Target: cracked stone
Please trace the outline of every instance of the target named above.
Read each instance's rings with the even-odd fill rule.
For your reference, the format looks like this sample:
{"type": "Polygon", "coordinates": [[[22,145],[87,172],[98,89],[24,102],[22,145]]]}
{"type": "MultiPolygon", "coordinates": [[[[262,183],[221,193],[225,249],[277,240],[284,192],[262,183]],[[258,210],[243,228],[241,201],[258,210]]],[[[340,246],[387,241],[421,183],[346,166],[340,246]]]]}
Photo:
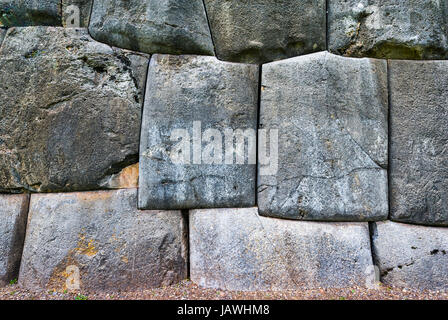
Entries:
{"type": "Polygon", "coordinates": [[[94,1],[89,30],[94,39],[119,47],[149,53],[182,54],[193,54],[214,55],[214,50],[204,6],[202,0],[156,0],[136,1],[114,0],[94,1]]]}
{"type": "Polygon", "coordinates": [[[13,26],[61,26],[61,11],[60,0],[0,0],[0,26],[12,27],[13,26]]]}
{"type": "Polygon", "coordinates": [[[46,289],[64,290],[76,289],[76,283],[79,290],[114,291],[126,291],[172,285],[186,278],[187,274],[186,256],[187,246],[185,235],[186,231],[181,211],[137,211],[137,189],[124,189],[116,191],[108,191],[31,195],[30,218],[20,272],[19,283],[22,287],[33,290],[46,289]]]}
{"type": "Polygon", "coordinates": [[[373,243],[375,262],[380,269],[382,275],[381,279],[385,284],[401,287],[434,290],[448,290],[448,229],[442,228],[410,225],[392,222],[377,222],[372,237],[373,243]]]}
{"type": "Polygon", "coordinates": [[[390,147],[391,159],[390,169],[391,207],[391,219],[395,221],[438,226],[448,226],[448,150],[447,146],[448,136],[448,62],[442,61],[390,61],[389,69],[390,73],[391,103],[390,119],[391,125],[391,143],[390,147]]]}
{"type": "Polygon", "coordinates": [[[263,0],[246,1],[234,0],[204,0],[215,44],[217,57],[222,60],[251,63],[263,63],[326,49],[326,25],[325,0],[308,0],[304,1],[288,0],[281,1],[263,0]]]}
{"type": "Polygon", "coordinates": [[[25,236],[25,232],[27,219],[28,209],[29,195],[6,195],[0,194],[0,286],[4,286],[8,285],[10,281],[18,278],[20,264],[25,236]]]}
{"type": "Polygon", "coordinates": [[[354,0],[342,1],[330,0],[328,9],[329,39],[329,50],[343,55],[360,57],[364,56],[393,59],[444,59],[448,57],[448,26],[446,22],[446,17],[448,13],[448,7],[446,1],[408,0],[354,0]]]}
{"type": "Polygon", "coordinates": [[[88,27],[89,23],[93,0],[62,0],[62,23],[64,27],[66,27],[74,24],[76,22],[72,19],[76,16],[75,15],[79,13],[79,27],[88,27]],[[72,5],[78,8],[76,11],[71,8],[72,5]]]}
{"type": "MultiPolygon", "coordinates": [[[[262,215],[303,220],[346,221],[368,221],[385,219],[388,215],[387,179],[388,145],[388,131],[387,118],[388,110],[387,69],[386,62],[382,60],[345,58],[323,52],[263,65],[262,81],[260,127],[268,131],[278,128],[278,170],[263,175],[264,164],[259,163],[258,204],[262,215]]],[[[275,169],[275,156],[271,156],[270,166],[275,169]]],[[[262,151],[259,146],[259,158],[262,151]]]]}
{"type": "Polygon", "coordinates": [[[336,288],[366,285],[367,271],[373,265],[371,256],[368,223],[330,223],[295,221],[259,217],[256,207],[244,209],[213,209],[193,210],[190,214],[190,269],[192,281],[203,287],[230,290],[281,290],[311,288],[336,288]]]}
{"type": "Polygon", "coordinates": [[[148,63],[148,56],[114,48],[92,40],[85,29],[43,27],[9,28],[0,51],[0,96],[0,108],[0,192],[19,192],[25,190],[40,192],[93,190],[101,188],[101,182],[107,177],[138,161],[139,142],[142,96],[148,63]]]}
{"type": "MultiPolygon", "coordinates": [[[[199,56],[184,56],[154,55],[150,63],[142,126],[140,153],[139,207],[145,209],[178,209],[234,207],[249,207],[255,205],[256,153],[257,104],[258,98],[258,66],[222,62],[213,57],[199,56]],[[235,136],[239,136],[236,130],[248,130],[253,133],[252,139],[246,139],[247,146],[244,153],[234,152],[243,156],[241,164],[225,143],[226,130],[235,130],[235,136]],[[177,161],[173,156],[177,156],[178,152],[184,162],[177,161]],[[233,159],[227,162],[227,155],[232,155],[233,159]],[[253,152],[247,152],[251,144],[253,152]],[[178,135],[180,129],[184,135],[178,135]]],[[[239,139],[235,139],[233,145],[237,150],[236,143],[239,139]]]]}

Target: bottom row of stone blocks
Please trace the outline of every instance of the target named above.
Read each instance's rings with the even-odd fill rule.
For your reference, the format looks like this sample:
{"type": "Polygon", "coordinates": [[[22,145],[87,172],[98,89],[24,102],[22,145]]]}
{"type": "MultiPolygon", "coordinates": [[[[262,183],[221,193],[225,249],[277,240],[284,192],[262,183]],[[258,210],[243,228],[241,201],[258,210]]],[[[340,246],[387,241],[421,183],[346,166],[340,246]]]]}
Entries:
{"type": "Polygon", "coordinates": [[[422,227],[391,222],[365,223],[337,223],[290,221],[259,216],[257,208],[194,210],[187,215],[179,211],[137,211],[137,189],[55,194],[19,195],[0,195],[0,285],[5,285],[16,276],[22,286],[31,289],[132,290],[170,285],[187,278],[189,268],[192,281],[205,287],[233,290],[274,290],[312,288],[335,288],[374,284],[374,265],[378,266],[383,282],[393,285],[425,289],[448,289],[448,228],[422,227]]]}

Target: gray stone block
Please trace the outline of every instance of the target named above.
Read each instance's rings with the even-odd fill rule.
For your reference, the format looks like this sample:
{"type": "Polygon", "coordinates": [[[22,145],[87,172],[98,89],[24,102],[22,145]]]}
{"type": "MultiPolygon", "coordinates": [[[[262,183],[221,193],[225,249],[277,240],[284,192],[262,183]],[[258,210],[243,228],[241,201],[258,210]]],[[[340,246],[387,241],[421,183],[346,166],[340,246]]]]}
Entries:
{"type": "Polygon", "coordinates": [[[123,168],[138,161],[139,138],[143,90],[149,60],[147,56],[113,48],[92,40],[85,29],[42,27],[10,28],[0,50],[0,102],[0,192],[21,191],[25,189],[38,192],[91,190],[99,189],[102,181],[109,176],[117,173],[123,168]]]}
{"type": "Polygon", "coordinates": [[[448,26],[446,19],[448,12],[448,5],[446,1],[408,0],[351,0],[345,1],[329,0],[328,17],[329,31],[328,38],[330,51],[349,56],[366,56],[379,58],[400,59],[441,59],[448,57],[448,26]]]}
{"type": "Polygon", "coordinates": [[[258,203],[261,215],[304,220],[345,221],[368,221],[385,219],[388,215],[387,175],[388,149],[388,127],[387,123],[388,105],[387,76],[386,62],[381,60],[344,58],[323,52],[263,65],[262,81],[260,127],[267,130],[278,129],[278,170],[269,174],[262,174],[263,164],[259,162],[258,203]]]}
{"type": "MultiPolygon", "coordinates": [[[[145,209],[176,209],[238,207],[247,207],[255,205],[256,154],[255,150],[256,142],[258,88],[258,67],[254,65],[237,64],[222,62],[213,57],[153,55],[148,74],[148,82],[143,117],[140,152],[139,207],[145,209]],[[239,162],[225,142],[226,129],[235,130],[235,135],[239,136],[236,129],[251,130],[253,139],[246,139],[245,152],[237,153],[244,158],[239,162]],[[178,156],[178,151],[182,161],[178,161],[172,156],[178,156]],[[250,144],[252,140],[253,152],[248,152],[250,144]],[[233,158],[228,161],[227,155],[233,158]]],[[[237,149],[237,138],[232,145],[237,149]]]]}
{"type": "Polygon", "coordinates": [[[373,238],[374,257],[380,269],[382,282],[392,286],[432,290],[448,290],[448,229],[444,228],[440,228],[419,226],[396,223],[390,222],[379,222],[374,229],[373,238]]]}
{"type": "Polygon", "coordinates": [[[0,0],[0,26],[4,26],[8,27],[15,26],[61,26],[61,11],[60,0],[0,0]]]}
{"type": "Polygon", "coordinates": [[[25,236],[25,234],[28,210],[29,196],[27,195],[5,195],[0,194],[0,286],[5,286],[12,280],[18,278],[20,264],[25,236]]]}
{"type": "Polygon", "coordinates": [[[190,213],[190,269],[192,281],[204,287],[231,290],[277,290],[311,288],[334,288],[366,285],[369,270],[373,264],[370,249],[369,231],[367,223],[329,223],[294,221],[259,217],[256,208],[228,209],[194,210],[190,213]]]}
{"type": "Polygon", "coordinates": [[[75,22],[79,22],[79,27],[88,27],[90,19],[91,10],[92,8],[93,0],[62,0],[62,23],[64,27],[68,27],[72,26],[75,22]],[[73,10],[72,8],[73,6],[78,9],[73,10]],[[79,20],[72,20],[75,18],[77,19],[79,16],[79,20]],[[78,17],[75,16],[78,15],[78,17]]]}
{"type": "Polygon", "coordinates": [[[28,227],[20,272],[19,283],[22,287],[36,290],[47,288],[59,290],[74,289],[79,283],[79,289],[85,291],[115,291],[143,289],[173,284],[187,277],[186,255],[187,247],[183,218],[181,212],[137,211],[137,189],[125,189],[117,191],[103,191],[95,192],[36,195],[31,195],[30,212],[30,221],[28,227]]]}
{"type": "Polygon", "coordinates": [[[214,50],[204,6],[202,0],[148,0],[144,1],[138,0],[103,0],[94,2],[89,29],[91,36],[99,41],[123,48],[149,53],[184,54],[195,54],[214,55],[214,50]]]}
{"type": "Polygon", "coordinates": [[[304,1],[290,0],[279,1],[265,0],[246,1],[234,0],[204,0],[205,3],[218,58],[222,60],[251,63],[263,63],[326,49],[326,5],[325,0],[308,0],[304,1]]]}
{"type": "Polygon", "coordinates": [[[391,219],[397,221],[428,225],[448,226],[448,150],[447,146],[448,136],[448,62],[442,61],[421,62],[411,61],[390,61],[391,112],[390,110],[391,137],[390,151],[391,155],[390,173],[391,219]]]}

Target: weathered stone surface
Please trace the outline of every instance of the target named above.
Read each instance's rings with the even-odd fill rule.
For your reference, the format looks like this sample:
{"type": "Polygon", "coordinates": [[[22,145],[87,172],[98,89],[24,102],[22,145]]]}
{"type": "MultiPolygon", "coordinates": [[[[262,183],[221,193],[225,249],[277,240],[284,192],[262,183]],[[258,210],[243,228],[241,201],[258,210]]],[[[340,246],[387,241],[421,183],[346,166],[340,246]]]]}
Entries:
{"type": "Polygon", "coordinates": [[[131,1],[125,0],[103,0],[94,2],[89,29],[90,33],[96,40],[120,47],[148,53],[187,54],[197,54],[214,55],[214,50],[204,6],[202,0],[149,0],[143,1],[135,0],[131,1]]]}
{"type": "Polygon", "coordinates": [[[390,147],[391,157],[390,171],[391,205],[391,219],[397,221],[431,225],[448,226],[448,104],[448,62],[440,61],[423,62],[409,61],[390,61],[391,115],[391,143],[390,147]]]}
{"type": "Polygon", "coordinates": [[[354,285],[365,286],[368,267],[373,264],[370,249],[369,231],[367,223],[326,223],[295,221],[267,218],[258,216],[256,207],[245,209],[225,209],[195,210],[190,213],[190,269],[192,281],[205,287],[233,290],[275,290],[324,287],[326,288],[349,287],[354,285]]]}
{"type": "MultiPolygon", "coordinates": [[[[258,182],[258,204],[263,215],[305,220],[346,221],[365,221],[385,219],[388,214],[387,187],[387,142],[387,124],[388,102],[386,62],[381,60],[344,58],[323,52],[263,65],[260,126],[267,130],[278,129],[278,171],[272,175],[260,175],[258,182]]],[[[264,165],[259,164],[260,173],[264,165]]]]}
{"type": "Polygon", "coordinates": [[[7,31],[5,28],[0,28],[0,48],[1,46],[7,31]]]}
{"type": "Polygon", "coordinates": [[[61,11],[60,0],[0,0],[0,26],[61,26],[61,11]]]}
{"type": "Polygon", "coordinates": [[[138,188],[139,164],[137,163],[124,168],[118,173],[107,177],[99,184],[107,189],[119,189],[134,188],[138,188]]]}
{"type": "Polygon", "coordinates": [[[304,1],[290,0],[277,1],[267,0],[244,1],[236,0],[204,0],[206,7],[218,58],[229,61],[253,63],[262,63],[286,58],[316,51],[325,50],[326,42],[326,7],[325,0],[308,0],[304,1]]]}
{"type": "Polygon", "coordinates": [[[141,114],[142,96],[149,57],[113,48],[92,40],[85,29],[70,29],[47,27],[10,28],[0,50],[0,102],[0,187],[0,191],[20,191],[24,189],[41,192],[54,191],[72,191],[98,189],[100,184],[107,176],[117,173],[124,167],[138,161],[139,133],[141,114]]]}
{"type": "Polygon", "coordinates": [[[350,56],[364,56],[395,59],[439,59],[448,57],[448,26],[446,19],[448,8],[447,1],[408,0],[350,0],[346,1],[330,0],[328,20],[329,28],[329,51],[350,56]]]}
{"type": "Polygon", "coordinates": [[[30,218],[20,272],[19,282],[24,288],[39,289],[45,288],[64,289],[73,289],[69,270],[79,269],[80,290],[131,290],[169,285],[186,278],[186,240],[183,219],[180,212],[137,211],[137,190],[128,190],[38,195],[32,195],[30,206],[30,218]]]}
{"type": "Polygon", "coordinates": [[[381,271],[381,278],[384,283],[396,286],[435,290],[448,290],[448,229],[401,224],[388,221],[390,222],[377,222],[373,235],[373,244],[375,260],[381,271]]]}
{"type": "Polygon", "coordinates": [[[255,182],[256,174],[255,147],[257,120],[258,80],[258,67],[254,65],[237,64],[222,62],[213,57],[199,56],[178,56],[154,55],[151,60],[148,75],[148,81],[143,118],[140,151],[139,208],[148,209],[178,209],[234,207],[246,207],[255,205],[255,182]],[[244,161],[238,164],[236,157],[227,163],[227,155],[233,150],[224,146],[225,129],[241,130],[252,129],[254,139],[245,139],[253,141],[254,153],[244,152],[244,161]],[[181,139],[173,134],[181,128],[188,137],[181,139]],[[187,161],[173,161],[173,156],[179,153],[187,161]],[[186,143],[188,147],[183,150],[177,150],[186,143]],[[207,137],[207,132],[212,132],[214,137],[207,137]],[[193,130],[195,123],[199,125],[199,129],[193,130]]]}
{"type": "Polygon", "coordinates": [[[21,256],[24,242],[28,208],[29,195],[4,195],[0,194],[0,286],[7,285],[12,280],[18,278],[21,256]]]}
{"type": "Polygon", "coordinates": [[[79,22],[78,27],[88,27],[89,23],[93,0],[62,0],[62,22],[64,27],[74,26],[75,22],[79,22]],[[78,21],[75,15],[79,14],[79,19],[78,21]],[[77,9],[71,8],[73,6],[77,7],[77,9]],[[75,18],[76,20],[72,20],[75,18]]]}

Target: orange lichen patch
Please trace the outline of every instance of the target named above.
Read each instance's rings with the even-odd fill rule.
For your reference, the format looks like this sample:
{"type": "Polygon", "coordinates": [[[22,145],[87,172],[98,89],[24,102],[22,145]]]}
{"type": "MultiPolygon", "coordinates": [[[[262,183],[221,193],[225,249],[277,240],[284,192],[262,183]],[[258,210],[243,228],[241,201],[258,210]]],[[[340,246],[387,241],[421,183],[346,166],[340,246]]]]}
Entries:
{"type": "Polygon", "coordinates": [[[115,189],[125,189],[136,188],[138,187],[139,167],[139,162],[123,169],[122,171],[110,177],[105,181],[104,186],[115,189]]]}
{"type": "Polygon", "coordinates": [[[90,257],[91,257],[95,256],[98,252],[98,251],[95,247],[95,242],[93,239],[87,240],[85,236],[80,234],[80,238],[77,245],[77,248],[75,249],[76,253],[86,255],[90,257]]]}
{"type": "Polygon", "coordinates": [[[80,271],[81,267],[78,262],[74,257],[75,250],[71,250],[68,254],[66,258],[55,268],[46,286],[47,289],[51,289],[54,291],[60,290],[64,290],[75,291],[77,287],[82,287],[82,281],[80,271]],[[74,272],[74,268],[71,267],[79,267],[78,272],[74,272]]]}

